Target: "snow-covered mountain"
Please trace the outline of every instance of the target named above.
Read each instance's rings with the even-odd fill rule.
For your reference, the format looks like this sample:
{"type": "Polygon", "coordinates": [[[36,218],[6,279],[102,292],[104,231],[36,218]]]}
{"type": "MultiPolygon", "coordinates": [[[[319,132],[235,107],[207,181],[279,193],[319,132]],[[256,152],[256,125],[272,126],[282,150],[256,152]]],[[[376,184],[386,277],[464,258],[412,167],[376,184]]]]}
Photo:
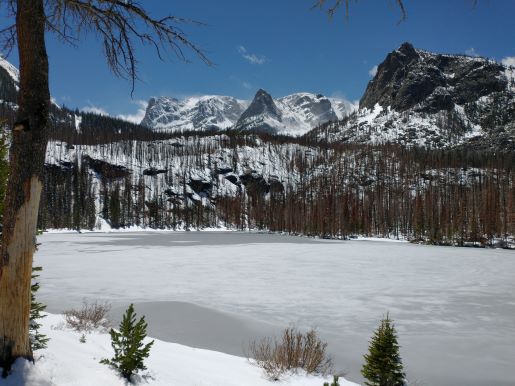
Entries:
{"type": "Polygon", "coordinates": [[[414,48],[411,44],[405,43],[388,55],[378,67],[377,75],[370,82],[359,104],[359,110],[344,121],[315,130],[310,135],[331,142],[384,143],[389,142],[407,145],[418,145],[436,148],[465,145],[474,147],[511,149],[515,148],[515,69],[484,58],[459,55],[437,54],[414,48]]]}
{"type": "Polygon", "coordinates": [[[274,100],[265,90],[259,90],[252,102],[240,100],[227,96],[211,96],[193,97],[183,100],[167,97],[151,98],[142,124],[153,129],[161,131],[211,130],[226,129],[233,127],[237,130],[246,131],[251,130],[282,134],[302,135],[318,125],[330,121],[335,121],[344,117],[354,110],[354,105],[342,99],[324,97],[320,94],[298,93],[274,100]]]}
{"type": "Polygon", "coordinates": [[[242,115],[236,124],[234,128],[239,131],[256,131],[267,132],[273,134],[282,134],[298,136],[306,133],[315,127],[326,122],[334,122],[350,114],[356,107],[347,101],[333,98],[328,98],[320,94],[302,93],[297,93],[274,100],[266,91],[260,89],[256,94],[254,99],[248,108],[242,115]]]}
{"type": "Polygon", "coordinates": [[[145,116],[141,123],[143,125],[157,130],[170,131],[203,130],[216,130],[229,128],[234,124],[248,106],[248,102],[227,96],[220,96],[214,95],[212,96],[191,97],[183,100],[179,100],[175,98],[165,97],[154,98],[150,99],[145,116]]]}

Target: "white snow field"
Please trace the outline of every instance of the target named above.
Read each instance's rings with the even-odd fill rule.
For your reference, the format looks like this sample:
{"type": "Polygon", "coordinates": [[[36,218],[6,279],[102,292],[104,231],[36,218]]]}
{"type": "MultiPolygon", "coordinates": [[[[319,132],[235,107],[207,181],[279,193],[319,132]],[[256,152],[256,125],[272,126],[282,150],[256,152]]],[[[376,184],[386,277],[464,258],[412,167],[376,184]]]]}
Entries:
{"type": "MultiPolygon", "coordinates": [[[[100,359],[113,357],[108,334],[93,333],[87,334],[85,343],[80,343],[81,334],[65,328],[63,316],[50,314],[43,320],[44,326],[41,331],[51,337],[46,350],[36,352],[36,366],[22,359],[15,363],[13,375],[4,380],[0,378],[0,386],[126,386],[129,385],[109,367],[99,363],[100,359]]],[[[259,368],[251,364],[247,359],[217,352],[193,348],[177,344],[156,340],[151,350],[151,354],[146,362],[147,370],[134,377],[135,384],[141,385],[158,386],[270,386],[279,383],[266,380],[259,368]]],[[[290,374],[281,379],[281,385],[320,386],[330,378],[300,374],[290,374]]],[[[341,386],[359,386],[353,383],[342,380],[341,386]]]]}
{"type": "MultiPolygon", "coordinates": [[[[241,355],[248,341],[281,329],[294,322],[299,328],[315,327],[328,342],[338,370],[344,371],[349,381],[362,382],[359,372],[369,339],[380,318],[388,312],[395,321],[408,378],[421,386],[514,386],[515,379],[515,252],[506,250],[441,247],[374,241],[331,241],[265,234],[225,232],[130,233],[45,234],[37,239],[42,243],[37,253],[35,264],[43,266],[39,299],[49,305],[48,312],[59,313],[69,307],[80,307],[82,300],[107,300],[113,304],[113,317],[115,321],[129,302],[136,302],[136,311],[146,315],[149,323],[149,335],[162,340],[241,355]]],[[[201,377],[197,384],[217,384],[201,377]]],[[[170,373],[174,373],[174,361],[169,361],[170,373]]],[[[246,381],[239,384],[254,385],[246,381]]]]}

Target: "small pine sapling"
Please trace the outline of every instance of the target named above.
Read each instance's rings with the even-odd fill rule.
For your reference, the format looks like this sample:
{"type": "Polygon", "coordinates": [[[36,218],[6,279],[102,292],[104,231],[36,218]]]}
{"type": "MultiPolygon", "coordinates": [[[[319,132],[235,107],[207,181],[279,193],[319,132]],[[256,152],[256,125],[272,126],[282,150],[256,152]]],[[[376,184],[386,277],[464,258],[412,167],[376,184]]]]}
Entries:
{"type": "Polygon", "coordinates": [[[47,343],[50,339],[45,335],[40,333],[41,324],[39,322],[40,318],[41,319],[47,316],[41,314],[47,307],[41,303],[37,302],[36,298],[36,294],[40,287],[38,282],[33,281],[39,277],[40,276],[36,273],[41,271],[43,267],[32,267],[33,274],[31,276],[33,280],[31,287],[31,301],[30,318],[29,327],[30,341],[33,352],[34,351],[47,348],[47,343]]]}
{"type": "Polygon", "coordinates": [[[387,313],[386,318],[382,320],[380,325],[374,334],[370,342],[368,354],[364,355],[365,363],[362,368],[361,373],[366,380],[364,385],[371,386],[405,386],[406,384],[402,361],[399,352],[399,348],[396,331],[392,321],[387,313]]]}
{"type": "Polygon", "coordinates": [[[150,349],[155,341],[144,344],[143,342],[146,337],[147,324],[143,315],[137,323],[133,303],[128,308],[123,317],[119,327],[119,331],[112,329],[110,331],[112,347],[115,353],[111,359],[103,359],[100,363],[108,365],[116,369],[126,379],[130,381],[132,375],[141,370],[147,370],[144,361],[149,355],[150,349]]]}
{"type": "Polygon", "coordinates": [[[79,340],[79,342],[84,344],[85,342],[86,344],[86,335],[84,334],[82,334],[79,340]]]}

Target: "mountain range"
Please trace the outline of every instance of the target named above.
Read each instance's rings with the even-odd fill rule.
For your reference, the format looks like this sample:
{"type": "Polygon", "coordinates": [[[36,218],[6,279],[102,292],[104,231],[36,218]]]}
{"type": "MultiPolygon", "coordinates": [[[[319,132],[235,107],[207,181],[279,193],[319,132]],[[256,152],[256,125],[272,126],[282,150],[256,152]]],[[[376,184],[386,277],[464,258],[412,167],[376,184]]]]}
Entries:
{"type": "Polygon", "coordinates": [[[196,97],[191,97],[181,100],[170,97],[160,97],[150,99],[142,125],[158,131],[173,132],[233,129],[240,131],[254,131],[265,132],[274,134],[303,135],[318,125],[331,121],[336,121],[348,115],[355,109],[354,105],[346,100],[326,97],[320,94],[304,93],[298,93],[275,99],[264,90],[259,89],[252,101],[241,100],[228,96],[209,95],[196,97]]]}
{"type": "MultiPolygon", "coordinates": [[[[230,96],[209,95],[180,99],[169,97],[151,98],[139,131],[150,130],[161,135],[173,134],[178,132],[232,130],[238,133],[255,132],[307,137],[311,140],[332,143],[382,144],[386,143],[433,148],[465,147],[483,149],[515,150],[515,69],[486,58],[435,53],[415,48],[409,43],[403,43],[400,47],[388,54],[369,83],[358,105],[343,100],[310,93],[298,93],[275,99],[265,90],[259,89],[252,101],[240,100],[230,96]]],[[[0,62],[0,99],[11,104],[16,103],[18,71],[3,58],[0,62]]],[[[75,123],[80,120],[81,112],[57,111],[54,103],[55,116],[61,115],[60,121],[67,121],[62,116],[69,115],[75,123]]]]}

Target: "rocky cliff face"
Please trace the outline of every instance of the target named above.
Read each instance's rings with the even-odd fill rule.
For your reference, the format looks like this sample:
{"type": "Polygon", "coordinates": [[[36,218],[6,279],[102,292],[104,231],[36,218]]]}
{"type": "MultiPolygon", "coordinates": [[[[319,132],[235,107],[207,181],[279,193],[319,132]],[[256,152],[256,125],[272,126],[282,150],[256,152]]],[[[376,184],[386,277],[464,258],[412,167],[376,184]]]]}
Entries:
{"type": "Polygon", "coordinates": [[[276,105],[272,97],[265,90],[259,89],[253,100],[247,109],[243,113],[234,127],[234,129],[239,131],[250,130],[275,134],[278,130],[278,127],[282,128],[283,124],[283,115],[276,105]]]}
{"type": "Polygon", "coordinates": [[[510,149],[514,147],[515,123],[515,70],[487,59],[457,55],[436,54],[416,49],[409,43],[405,43],[396,50],[387,55],[386,59],[378,66],[377,74],[369,84],[360,102],[358,112],[346,121],[315,133],[320,139],[324,138],[330,141],[341,141],[371,143],[394,142],[409,145],[418,145],[438,148],[464,145],[510,149]]]}

